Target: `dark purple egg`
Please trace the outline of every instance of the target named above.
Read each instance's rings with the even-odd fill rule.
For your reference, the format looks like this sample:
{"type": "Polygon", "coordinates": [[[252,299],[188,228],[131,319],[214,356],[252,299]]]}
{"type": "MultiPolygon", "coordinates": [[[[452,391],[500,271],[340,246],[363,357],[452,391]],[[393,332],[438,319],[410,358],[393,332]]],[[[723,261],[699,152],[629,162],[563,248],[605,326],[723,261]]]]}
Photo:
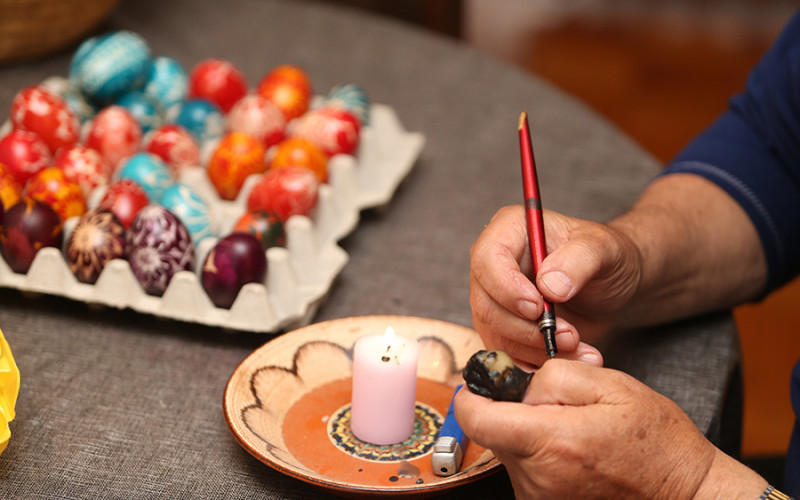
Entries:
{"type": "Polygon", "coordinates": [[[139,211],[126,235],[126,254],[133,273],[148,294],[162,296],[174,274],[184,270],[193,270],[195,262],[194,247],[188,231],[182,222],[167,209],[159,205],[149,205],[139,211]]]}
{"type": "Polygon", "coordinates": [[[223,308],[230,308],[242,287],[248,283],[260,283],[264,281],[266,275],[267,263],[265,251],[258,240],[253,235],[245,233],[233,233],[220,240],[209,253],[205,260],[202,270],[202,284],[215,306],[223,308]]]}
{"type": "Polygon", "coordinates": [[[0,252],[13,271],[19,273],[27,273],[37,252],[44,247],[53,247],[60,248],[63,241],[63,235],[60,217],[51,207],[44,203],[27,198],[18,202],[5,213],[0,228],[0,252]]]}
{"type": "Polygon", "coordinates": [[[118,218],[110,211],[101,209],[88,211],[82,216],[70,235],[66,247],[66,257],[69,268],[80,282],[94,284],[107,263],[114,259],[124,258],[125,252],[125,228],[118,218]]]}

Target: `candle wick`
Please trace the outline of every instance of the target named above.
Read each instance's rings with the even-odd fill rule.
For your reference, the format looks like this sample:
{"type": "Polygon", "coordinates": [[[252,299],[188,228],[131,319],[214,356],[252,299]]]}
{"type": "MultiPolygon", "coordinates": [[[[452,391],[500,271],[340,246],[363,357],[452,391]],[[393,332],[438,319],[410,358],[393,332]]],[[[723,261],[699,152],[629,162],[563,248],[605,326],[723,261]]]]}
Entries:
{"type": "Polygon", "coordinates": [[[382,356],[381,360],[384,362],[389,362],[391,358],[388,356],[382,356]]]}

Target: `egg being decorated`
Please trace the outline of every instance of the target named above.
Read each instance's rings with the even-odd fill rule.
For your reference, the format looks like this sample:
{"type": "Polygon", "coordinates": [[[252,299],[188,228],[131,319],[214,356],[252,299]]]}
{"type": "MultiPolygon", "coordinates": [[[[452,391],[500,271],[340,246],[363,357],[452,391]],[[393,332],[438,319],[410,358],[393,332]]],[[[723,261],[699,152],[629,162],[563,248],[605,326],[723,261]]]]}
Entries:
{"type": "Polygon", "coordinates": [[[219,107],[215,104],[205,99],[189,99],[182,104],[174,120],[175,123],[181,126],[191,133],[200,145],[208,141],[217,139],[224,134],[225,124],[223,115],[219,107]]]}
{"type": "Polygon", "coordinates": [[[126,254],[133,273],[144,289],[149,295],[162,296],[173,276],[180,271],[193,270],[195,263],[194,248],[188,231],[181,221],[164,207],[151,204],[141,210],[136,217],[126,235],[126,254]]]}
{"type": "Polygon", "coordinates": [[[116,104],[125,108],[137,122],[143,134],[160,126],[163,122],[163,112],[158,101],[154,98],[140,91],[135,90],[124,93],[116,102],[116,104]]]}
{"type": "Polygon", "coordinates": [[[38,134],[48,147],[51,154],[55,153],[61,147],[72,145],[79,140],[80,132],[79,122],[66,103],[62,98],[41,85],[33,85],[25,88],[17,93],[12,102],[10,114],[10,120],[14,127],[21,130],[27,130],[38,134]]]}
{"type": "Polygon", "coordinates": [[[107,263],[114,259],[124,258],[125,252],[125,228],[113,213],[107,210],[90,210],[81,217],[71,233],[66,245],[65,254],[68,266],[78,280],[84,283],[94,284],[107,263]]]}
{"type": "Polygon", "coordinates": [[[62,221],[82,215],[87,211],[87,205],[81,187],[77,182],[66,175],[64,171],[56,167],[47,167],[39,172],[30,179],[23,192],[25,196],[42,202],[53,208],[59,215],[62,221]]]}
{"type": "Polygon", "coordinates": [[[248,283],[263,283],[266,275],[267,263],[265,252],[261,245],[254,236],[244,233],[232,233],[219,241],[208,254],[202,267],[201,280],[204,288],[212,301],[217,307],[230,308],[234,302],[241,288],[248,283]]]}
{"type": "Polygon", "coordinates": [[[59,216],[51,207],[41,202],[26,197],[6,211],[0,227],[0,253],[13,271],[22,274],[27,273],[38,251],[44,247],[53,247],[60,248],[63,242],[62,224],[59,216]]]}
{"type": "Polygon", "coordinates": [[[237,101],[246,95],[248,87],[247,82],[242,72],[231,62],[220,59],[207,59],[197,64],[192,70],[189,77],[189,88],[188,92],[189,98],[204,98],[214,103],[221,109],[223,113],[227,113],[237,101]]]}
{"type": "Polygon", "coordinates": [[[141,91],[154,98],[160,103],[162,110],[167,111],[171,107],[185,100],[188,92],[188,75],[183,66],[174,58],[163,56],[159,56],[152,58],[147,70],[145,81],[141,91]]]}
{"type": "Polygon", "coordinates": [[[123,159],[135,153],[140,147],[142,134],[140,126],[126,108],[116,105],[112,105],[101,110],[95,117],[90,126],[85,145],[94,149],[100,153],[111,166],[114,171],[123,159]]]}
{"type": "Polygon", "coordinates": [[[108,185],[111,178],[111,168],[107,161],[95,150],[82,144],[73,144],[58,151],[53,160],[54,166],[60,169],[71,179],[75,180],[81,187],[85,198],[87,198],[96,187],[108,185]]]}
{"type": "Polygon", "coordinates": [[[137,183],[130,179],[120,179],[110,184],[98,205],[98,209],[106,209],[112,211],[127,230],[130,227],[138,212],[149,204],[149,199],[143,188],[137,183]]]}
{"type": "Polygon", "coordinates": [[[277,170],[268,170],[254,187],[247,198],[247,211],[265,211],[276,214],[282,221],[287,221],[292,215],[310,215],[316,206],[318,198],[319,182],[314,174],[306,168],[289,167],[277,170]]]}
{"type": "Polygon", "coordinates": [[[167,188],[173,184],[174,180],[170,171],[166,164],[158,156],[145,152],[139,152],[130,157],[121,165],[118,176],[119,179],[129,179],[139,184],[146,192],[149,200],[154,203],[160,203],[160,199],[167,188]]]}
{"type": "Polygon", "coordinates": [[[248,134],[241,132],[230,132],[220,142],[210,159],[207,169],[208,176],[221,198],[225,200],[232,200],[236,198],[243,184],[248,176],[266,171],[265,155],[266,151],[262,143],[248,134]]]}
{"type": "Polygon", "coordinates": [[[360,131],[360,124],[354,114],[347,110],[340,108],[327,107],[313,110],[300,117],[291,127],[290,135],[304,138],[316,145],[321,151],[329,157],[338,154],[353,154],[358,146],[360,131]]]}
{"type": "Polygon", "coordinates": [[[292,167],[300,167],[311,170],[320,182],[326,182],[328,175],[327,169],[328,157],[315,145],[306,139],[299,137],[292,137],[280,143],[271,154],[269,162],[269,169],[275,170],[292,167]]]}
{"type": "Polygon", "coordinates": [[[176,124],[165,124],[149,135],[145,149],[148,152],[156,155],[162,159],[172,171],[173,176],[177,178],[181,169],[188,166],[200,166],[200,151],[196,139],[186,129],[176,124]]]}
{"type": "Polygon", "coordinates": [[[210,209],[208,203],[204,200],[188,185],[181,183],[175,183],[165,190],[160,200],[160,204],[166,208],[182,221],[191,235],[195,247],[204,239],[213,235],[211,226],[210,209]]]}
{"type": "Polygon", "coordinates": [[[287,122],[304,114],[309,108],[312,92],[311,80],[305,71],[294,65],[286,64],[275,68],[265,75],[257,87],[257,93],[275,104],[284,114],[287,122]]]}
{"type": "Polygon", "coordinates": [[[12,171],[2,163],[0,163],[0,205],[3,205],[6,210],[18,202],[21,196],[22,192],[22,187],[20,183],[18,183],[12,171]]]}
{"type": "Polygon", "coordinates": [[[286,126],[286,120],[282,112],[274,103],[259,95],[253,94],[244,97],[236,103],[227,115],[227,130],[232,131],[239,131],[247,133],[259,140],[268,148],[280,142],[285,138],[286,126]]]}
{"type": "Polygon", "coordinates": [[[36,133],[15,129],[10,132],[0,139],[0,163],[4,164],[12,173],[19,185],[24,186],[33,175],[50,164],[52,158],[47,146],[36,133]]]}
{"type": "Polygon", "coordinates": [[[324,98],[324,107],[343,108],[353,113],[359,120],[362,126],[370,125],[370,101],[364,89],[356,84],[350,83],[334,86],[324,98]]]}
{"type": "Polygon", "coordinates": [[[283,223],[277,215],[261,210],[259,211],[247,211],[239,218],[233,228],[232,232],[236,232],[247,233],[255,236],[265,250],[275,246],[285,246],[286,242],[286,237],[283,223]]]}

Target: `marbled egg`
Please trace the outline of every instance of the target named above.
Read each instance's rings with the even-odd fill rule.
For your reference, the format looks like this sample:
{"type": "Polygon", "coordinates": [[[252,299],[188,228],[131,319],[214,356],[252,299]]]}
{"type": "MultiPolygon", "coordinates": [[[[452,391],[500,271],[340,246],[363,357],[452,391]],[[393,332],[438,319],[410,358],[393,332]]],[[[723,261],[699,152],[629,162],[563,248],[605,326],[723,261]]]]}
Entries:
{"type": "Polygon", "coordinates": [[[231,132],[222,139],[210,159],[207,169],[208,176],[221,198],[227,200],[232,200],[236,198],[244,182],[248,176],[266,171],[265,154],[265,148],[262,143],[248,134],[241,132],[231,132]]]}
{"type": "Polygon", "coordinates": [[[103,197],[98,205],[98,209],[107,209],[114,213],[127,230],[130,227],[138,212],[149,204],[149,200],[147,195],[143,188],[137,183],[130,179],[121,179],[111,183],[108,187],[103,197]]]}
{"type": "Polygon", "coordinates": [[[24,196],[40,201],[48,205],[57,212],[62,221],[82,215],[86,212],[87,206],[83,191],[77,181],[70,178],[58,167],[47,167],[36,174],[30,179],[23,191],[24,196]]]}
{"type": "Polygon", "coordinates": [[[126,108],[139,125],[142,132],[144,134],[162,125],[164,119],[162,110],[159,102],[154,98],[138,90],[133,90],[125,93],[116,101],[116,104],[126,108]]]}
{"type": "Polygon", "coordinates": [[[200,166],[200,149],[193,135],[184,128],[176,124],[166,124],[151,133],[147,138],[145,150],[161,158],[172,171],[173,175],[177,178],[181,169],[188,166],[200,166]]]}
{"type": "Polygon", "coordinates": [[[111,166],[115,171],[121,161],[139,150],[142,138],[141,128],[127,109],[121,106],[113,105],[101,110],[95,117],[89,129],[85,144],[99,152],[111,166]]]}
{"type": "Polygon", "coordinates": [[[329,157],[338,154],[354,154],[359,142],[360,126],[358,119],[350,111],[340,108],[325,107],[313,110],[305,114],[293,123],[290,131],[290,135],[304,138],[316,145],[321,151],[329,157]]]}
{"type": "Polygon", "coordinates": [[[175,183],[165,190],[159,203],[175,215],[183,222],[190,234],[195,245],[199,244],[202,240],[213,235],[211,224],[210,208],[207,202],[200,197],[190,186],[182,183],[175,183]]]}
{"type": "Polygon", "coordinates": [[[194,137],[197,142],[202,145],[207,141],[217,139],[224,134],[225,124],[223,115],[219,107],[206,99],[189,99],[183,103],[180,107],[174,122],[189,131],[194,137]]]}
{"type": "Polygon", "coordinates": [[[285,246],[286,242],[286,237],[283,224],[277,215],[264,211],[247,211],[238,219],[232,231],[251,234],[259,241],[265,250],[275,246],[285,246]]]}
{"type": "Polygon", "coordinates": [[[288,121],[303,115],[309,108],[312,92],[311,82],[306,72],[297,66],[286,64],[273,69],[263,77],[257,87],[257,93],[277,105],[288,121]]]}
{"type": "Polygon", "coordinates": [[[12,171],[4,164],[0,162],[0,205],[3,205],[7,209],[9,208],[18,202],[22,193],[22,186],[16,179],[12,171]]]}
{"type": "Polygon", "coordinates": [[[24,186],[33,175],[50,164],[52,158],[47,146],[36,133],[20,130],[12,130],[0,139],[0,161],[12,172],[19,185],[24,186]]]}
{"type": "Polygon", "coordinates": [[[347,83],[333,87],[324,98],[324,107],[336,107],[345,109],[353,113],[359,120],[362,126],[370,125],[370,101],[365,90],[361,87],[352,83],[347,83]]]}
{"type": "Polygon", "coordinates": [[[55,153],[61,147],[72,145],[79,140],[80,132],[79,122],[66,103],[62,98],[41,85],[35,85],[24,88],[15,95],[11,105],[10,118],[12,125],[17,129],[30,131],[38,134],[48,147],[51,153],[55,153]]]}
{"type": "Polygon", "coordinates": [[[268,148],[280,142],[285,138],[286,128],[286,120],[283,114],[275,104],[260,95],[252,94],[244,97],[233,106],[227,116],[227,130],[232,131],[238,131],[247,133],[259,140],[268,148]]]}
{"type": "Polygon", "coordinates": [[[6,211],[0,227],[0,252],[11,269],[17,273],[27,273],[38,251],[44,247],[55,247],[60,249],[63,242],[63,234],[61,220],[57,213],[49,206],[41,202],[26,197],[6,211]]]}
{"type": "Polygon", "coordinates": [[[145,191],[150,201],[154,203],[160,203],[161,198],[166,189],[173,184],[174,180],[170,171],[166,164],[157,156],[153,154],[145,152],[139,152],[127,159],[120,167],[118,175],[118,179],[129,179],[139,184],[145,191]]]}
{"type": "Polygon", "coordinates": [[[112,171],[110,165],[96,150],[81,144],[73,144],[58,151],[53,160],[53,165],[61,170],[70,178],[76,181],[81,187],[86,200],[93,190],[100,186],[105,186],[110,182],[112,171]]]}
{"type": "Polygon", "coordinates": [[[241,233],[233,233],[218,241],[207,256],[202,268],[201,281],[204,288],[212,301],[217,307],[230,308],[244,285],[248,283],[263,283],[266,275],[267,263],[265,252],[256,238],[249,234],[241,233]]]}
{"type": "Polygon", "coordinates": [[[293,215],[310,215],[316,206],[318,198],[319,182],[314,174],[307,169],[298,167],[289,167],[277,170],[268,170],[254,186],[247,199],[247,211],[264,211],[276,214],[283,222],[293,215]]]}
{"type": "Polygon", "coordinates": [[[237,101],[246,95],[248,88],[247,82],[242,72],[230,61],[219,59],[207,59],[197,64],[192,70],[189,77],[189,89],[188,94],[189,98],[204,98],[214,103],[226,114],[237,101]]]}
{"type": "Polygon", "coordinates": [[[146,292],[151,295],[162,296],[174,274],[186,270],[193,271],[195,264],[194,249],[191,238],[185,226],[176,216],[160,205],[149,205],[140,211],[126,235],[126,254],[133,273],[146,292]]]}
{"type": "Polygon", "coordinates": [[[65,254],[68,266],[80,282],[94,284],[105,267],[107,263],[114,259],[122,259],[125,255],[125,228],[113,213],[107,210],[92,210],[85,213],[80,219],[71,233],[66,245],[65,254]]]}
{"type": "Polygon", "coordinates": [[[305,168],[314,173],[320,182],[326,182],[328,175],[328,157],[315,145],[306,139],[299,137],[292,137],[280,143],[271,153],[269,159],[269,168],[273,170],[292,167],[300,167],[305,168]]]}
{"type": "Polygon", "coordinates": [[[164,111],[185,100],[188,92],[188,74],[182,65],[176,60],[170,57],[162,56],[156,56],[150,62],[142,91],[146,94],[155,98],[160,104],[164,111]]]}
{"type": "Polygon", "coordinates": [[[146,41],[136,33],[123,30],[88,39],[77,49],[70,66],[70,79],[87,95],[96,102],[109,102],[125,92],[142,84],[145,78],[150,58],[150,49],[146,41]]]}

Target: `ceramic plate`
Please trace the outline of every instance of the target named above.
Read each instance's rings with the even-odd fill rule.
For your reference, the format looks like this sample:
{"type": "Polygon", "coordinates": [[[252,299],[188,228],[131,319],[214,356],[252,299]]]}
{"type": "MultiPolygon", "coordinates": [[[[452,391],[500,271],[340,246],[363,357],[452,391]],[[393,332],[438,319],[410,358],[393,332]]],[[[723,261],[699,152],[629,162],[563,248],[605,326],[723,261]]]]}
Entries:
{"type": "Polygon", "coordinates": [[[335,493],[353,496],[382,494],[399,495],[432,494],[470,482],[494,472],[500,465],[491,452],[468,441],[462,467],[454,476],[442,477],[434,474],[431,465],[431,445],[446,414],[455,387],[463,382],[461,371],[471,355],[484,347],[478,334],[469,328],[437,320],[402,316],[362,316],[315,323],[287,333],[267,343],[247,357],[234,372],[225,389],[223,409],[226,422],[237,441],[256,458],[281,472],[335,493]],[[348,425],[352,375],[352,348],[357,339],[366,335],[383,332],[389,325],[400,335],[417,339],[420,347],[417,392],[417,419],[430,424],[429,431],[416,432],[400,446],[370,446],[353,437],[348,425]]]}

